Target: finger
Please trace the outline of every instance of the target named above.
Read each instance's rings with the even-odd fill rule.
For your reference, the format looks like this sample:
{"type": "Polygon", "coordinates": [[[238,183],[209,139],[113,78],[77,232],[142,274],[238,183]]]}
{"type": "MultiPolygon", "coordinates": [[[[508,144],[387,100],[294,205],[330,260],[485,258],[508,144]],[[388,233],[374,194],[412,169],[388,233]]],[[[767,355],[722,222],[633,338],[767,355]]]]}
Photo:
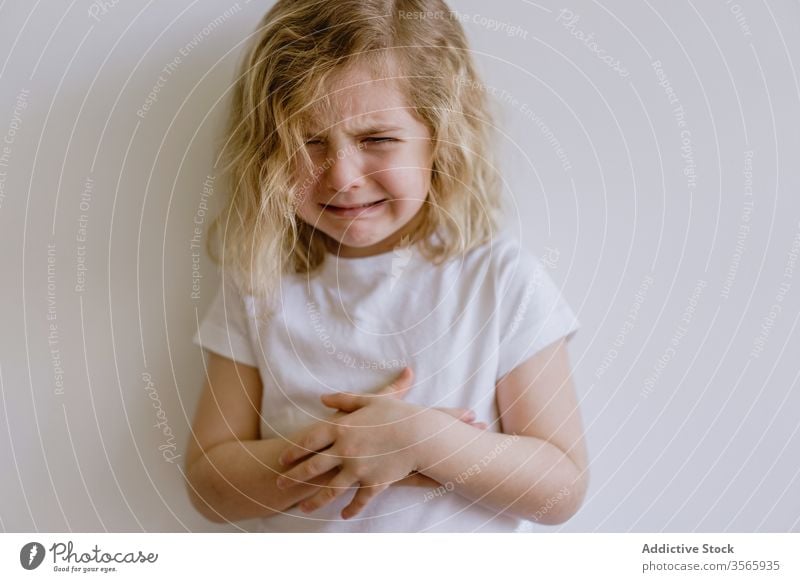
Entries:
{"type": "Polygon", "coordinates": [[[342,494],[357,482],[356,478],[348,475],[345,471],[341,471],[326,485],[319,491],[299,504],[298,508],[305,513],[314,511],[328,504],[342,494]]]}
{"type": "Polygon", "coordinates": [[[488,427],[487,423],[483,422],[474,422],[469,424],[481,430],[486,430],[488,427]]]}
{"type": "Polygon", "coordinates": [[[335,437],[332,430],[328,426],[323,425],[316,426],[310,431],[304,435],[296,442],[290,444],[286,448],[280,455],[278,460],[281,465],[287,466],[310,454],[321,450],[333,444],[335,437]]]}
{"type": "Polygon", "coordinates": [[[276,486],[280,489],[284,489],[300,483],[305,483],[341,464],[341,459],[336,456],[322,452],[314,455],[285,473],[276,480],[276,486]]]}
{"type": "Polygon", "coordinates": [[[369,396],[343,392],[337,392],[339,393],[325,394],[321,396],[323,404],[331,408],[335,408],[347,412],[352,412],[362,407],[366,406],[369,402],[369,396]]]}
{"type": "Polygon", "coordinates": [[[362,511],[368,504],[374,498],[389,487],[389,484],[380,484],[382,485],[360,486],[350,504],[342,510],[341,515],[343,519],[350,519],[362,511]]]}
{"type": "Polygon", "coordinates": [[[396,398],[404,398],[411,386],[414,378],[413,370],[409,367],[405,367],[392,383],[391,383],[377,392],[377,395],[385,396],[390,396],[396,398]]]}
{"type": "Polygon", "coordinates": [[[448,408],[442,407],[436,409],[441,411],[459,420],[466,422],[470,422],[475,419],[475,412],[470,409],[464,408],[448,408]]]}
{"type": "Polygon", "coordinates": [[[322,395],[321,399],[324,405],[329,407],[338,409],[347,412],[352,412],[369,404],[370,398],[377,396],[388,396],[398,398],[403,398],[411,387],[411,383],[413,379],[413,372],[410,368],[406,367],[394,381],[373,395],[356,394],[345,392],[340,392],[322,395]]]}

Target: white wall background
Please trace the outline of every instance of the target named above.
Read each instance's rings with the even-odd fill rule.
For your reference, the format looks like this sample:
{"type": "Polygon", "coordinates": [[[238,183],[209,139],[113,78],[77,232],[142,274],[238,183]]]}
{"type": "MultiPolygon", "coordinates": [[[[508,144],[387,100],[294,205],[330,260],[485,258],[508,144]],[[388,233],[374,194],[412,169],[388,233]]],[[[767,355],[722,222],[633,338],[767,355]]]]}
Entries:
{"type": "MultiPolygon", "coordinates": [[[[592,486],[585,508],[559,531],[800,531],[799,337],[800,245],[800,3],[788,0],[659,0],[551,3],[451,1],[462,14],[487,85],[502,109],[504,174],[516,207],[509,223],[535,252],[551,261],[552,273],[584,325],[570,346],[592,458],[592,486]]],[[[184,493],[179,462],[165,460],[172,446],[159,427],[151,395],[157,395],[175,444],[174,454],[182,454],[204,374],[201,354],[189,340],[216,287],[216,271],[203,256],[200,299],[192,299],[192,229],[200,208],[204,181],[214,174],[214,145],[240,46],[270,3],[221,0],[121,1],[100,3],[9,0],[0,4],[0,227],[2,239],[0,302],[0,531],[216,531],[248,526],[212,526],[194,512],[184,493]],[[149,110],[138,113],[161,76],[163,85],[149,110]]],[[[209,213],[225,193],[216,188],[209,213]]]]}

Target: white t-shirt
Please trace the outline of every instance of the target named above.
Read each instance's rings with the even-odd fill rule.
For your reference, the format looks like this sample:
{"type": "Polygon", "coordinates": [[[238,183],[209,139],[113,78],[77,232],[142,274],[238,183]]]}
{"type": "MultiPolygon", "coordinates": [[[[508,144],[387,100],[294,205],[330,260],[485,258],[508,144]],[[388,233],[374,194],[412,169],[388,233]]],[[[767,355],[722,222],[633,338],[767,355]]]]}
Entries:
{"type": "MultiPolygon", "coordinates": [[[[500,432],[494,386],[501,377],[556,340],[573,334],[581,325],[539,260],[503,233],[490,242],[438,267],[425,259],[416,246],[365,258],[340,258],[329,254],[319,272],[312,275],[287,275],[281,281],[277,313],[268,323],[258,322],[254,316],[261,303],[250,296],[242,296],[227,276],[193,340],[199,346],[260,370],[263,386],[261,438],[285,437],[335,412],[321,404],[321,394],[339,391],[372,393],[391,382],[406,364],[412,367],[416,378],[405,400],[426,407],[462,407],[474,409],[477,420],[489,423],[491,431],[500,432]]],[[[522,520],[494,512],[451,491],[429,488],[393,485],[375,498],[359,516],[343,521],[339,513],[351,500],[355,489],[344,493],[329,505],[308,515],[296,509],[258,520],[263,532],[399,532],[516,531],[526,524],[522,520]]]]}

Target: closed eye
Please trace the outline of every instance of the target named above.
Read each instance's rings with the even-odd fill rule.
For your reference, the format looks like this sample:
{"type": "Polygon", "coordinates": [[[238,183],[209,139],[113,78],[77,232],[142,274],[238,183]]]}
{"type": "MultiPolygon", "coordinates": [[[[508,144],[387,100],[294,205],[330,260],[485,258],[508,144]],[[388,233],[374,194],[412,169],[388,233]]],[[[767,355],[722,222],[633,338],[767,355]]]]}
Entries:
{"type": "Polygon", "coordinates": [[[394,138],[388,137],[370,137],[364,139],[365,142],[370,143],[389,143],[399,141],[394,138]]]}

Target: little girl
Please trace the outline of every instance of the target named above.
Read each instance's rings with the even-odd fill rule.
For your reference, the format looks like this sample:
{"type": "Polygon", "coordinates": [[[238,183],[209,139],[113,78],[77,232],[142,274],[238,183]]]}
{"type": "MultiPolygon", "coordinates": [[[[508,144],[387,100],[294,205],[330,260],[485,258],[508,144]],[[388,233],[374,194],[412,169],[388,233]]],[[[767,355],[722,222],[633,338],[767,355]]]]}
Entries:
{"type": "Polygon", "coordinates": [[[205,517],[218,523],[258,517],[263,532],[327,532],[518,531],[531,522],[558,524],[570,518],[583,502],[588,476],[583,434],[565,344],[580,324],[538,260],[496,227],[501,209],[497,175],[491,161],[491,116],[459,21],[442,0],[279,0],[263,19],[236,82],[226,152],[231,186],[230,204],[213,225],[222,235],[222,284],[193,341],[209,351],[206,386],[198,407],[186,459],[187,485],[193,504],[205,517]]]}

